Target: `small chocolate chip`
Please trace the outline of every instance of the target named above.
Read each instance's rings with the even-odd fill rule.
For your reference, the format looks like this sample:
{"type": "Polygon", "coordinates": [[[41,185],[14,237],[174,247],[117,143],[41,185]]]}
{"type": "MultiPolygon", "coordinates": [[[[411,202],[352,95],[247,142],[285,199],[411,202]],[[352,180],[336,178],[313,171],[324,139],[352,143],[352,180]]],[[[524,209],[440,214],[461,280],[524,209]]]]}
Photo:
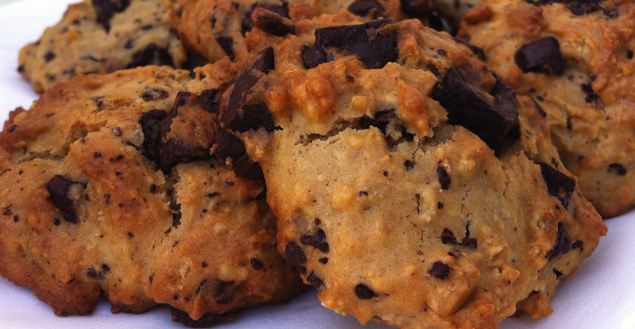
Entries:
{"type": "Polygon", "coordinates": [[[116,127],[112,128],[112,130],[115,135],[116,136],[120,137],[122,134],[122,132],[120,128],[119,127],[116,127]]]}
{"type": "Polygon", "coordinates": [[[452,231],[445,227],[440,237],[443,244],[458,244],[455,236],[452,231]]]}
{"type": "Polygon", "coordinates": [[[300,242],[305,245],[310,245],[325,253],[329,251],[329,246],[327,242],[325,233],[322,229],[318,229],[314,235],[308,235],[302,234],[300,238],[300,242]]]}
{"type": "Polygon", "coordinates": [[[553,271],[556,276],[556,279],[559,280],[560,278],[563,274],[563,273],[554,268],[553,271]]]}
{"type": "Polygon", "coordinates": [[[349,75],[346,75],[345,77],[346,81],[351,82],[349,83],[354,83],[355,80],[353,76],[349,75]]]}
{"type": "Polygon", "coordinates": [[[264,264],[259,260],[256,258],[252,258],[250,261],[250,262],[252,266],[255,270],[262,270],[264,268],[264,264]]]}
{"type": "Polygon", "coordinates": [[[14,222],[16,222],[16,223],[20,221],[20,217],[17,215],[16,214],[13,218],[14,222]]]}
{"type": "Polygon", "coordinates": [[[540,115],[544,118],[548,117],[547,116],[547,114],[539,105],[532,97],[531,99],[534,104],[536,108],[536,109],[540,115]]]}
{"type": "Polygon", "coordinates": [[[100,158],[104,155],[100,152],[94,152],[93,157],[96,158],[100,158]]]}
{"type": "Polygon", "coordinates": [[[51,51],[47,51],[44,56],[44,59],[46,63],[47,63],[54,59],[57,56],[51,51]]]}
{"type": "Polygon", "coordinates": [[[97,280],[101,280],[105,279],[105,275],[104,273],[93,268],[89,268],[87,272],[87,276],[93,279],[97,280]]]}
{"type": "Polygon", "coordinates": [[[625,176],[627,172],[626,168],[622,165],[618,163],[613,163],[608,166],[607,172],[620,176],[625,176]]]}
{"type": "Polygon", "coordinates": [[[369,287],[365,284],[362,283],[357,285],[354,289],[354,291],[356,295],[359,299],[370,299],[374,297],[378,297],[378,295],[369,287]]]}
{"type": "Polygon", "coordinates": [[[305,264],[307,260],[307,259],[301,247],[294,242],[290,242],[286,245],[285,250],[285,256],[288,262],[289,261],[298,264],[305,264]]]}
{"type": "Polygon", "coordinates": [[[416,163],[413,161],[409,160],[405,160],[404,163],[404,165],[408,171],[413,169],[416,163]]]}
{"type": "Polygon", "coordinates": [[[523,73],[535,72],[538,73],[561,74],[564,70],[566,66],[565,60],[561,53],[558,40],[552,37],[546,37],[532,42],[522,47],[515,53],[514,58],[516,65],[520,68],[523,73]]]}
{"type": "Polygon", "coordinates": [[[447,190],[450,188],[451,180],[451,179],[444,167],[439,166],[438,168],[437,166],[437,173],[439,181],[443,190],[447,190]]]}
{"type": "Polygon", "coordinates": [[[312,286],[318,289],[323,286],[323,281],[319,278],[315,272],[313,272],[308,276],[307,277],[307,282],[312,286]]]}
{"type": "Polygon", "coordinates": [[[451,267],[440,261],[437,261],[433,263],[433,266],[429,269],[428,273],[440,279],[447,279],[452,269],[451,267]]]}
{"type": "Polygon", "coordinates": [[[145,91],[144,92],[141,96],[144,101],[151,101],[160,100],[168,98],[170,94],[166,90],[156,89],[149,89],[145,91]]]}
{"type": "Polygon", "coordinates": [[[443,209],[444,208],[444,204],[439,201],[437,204],[437,208],[439,209],[443,209]]]}
{"type": "Polygon", "coordinates": [[[325,258],[321,258],[317,261],[319,261],[319,263],[323,264],[327,264],[328,262],[328,258],[324,257],[325,258]]]}
{"type": "Polygon", "coordinates": [[[129,6],[131,0],[123,0],[116,2],[109,0],[92,0],[92,3],[97,13],[97,22],[105,28],[106,32],[109,32],[111,27],[110,22],[115,13],[122,12],[129,6]]]}

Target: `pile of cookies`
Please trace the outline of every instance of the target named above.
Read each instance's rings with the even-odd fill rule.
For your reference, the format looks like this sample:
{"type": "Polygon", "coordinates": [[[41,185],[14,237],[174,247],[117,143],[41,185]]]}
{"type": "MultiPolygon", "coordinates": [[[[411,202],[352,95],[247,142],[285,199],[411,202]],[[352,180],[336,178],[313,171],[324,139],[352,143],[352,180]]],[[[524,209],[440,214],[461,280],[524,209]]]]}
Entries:
{"type": "Polygon", "coordinates": [[[445,1],[373,0],[259,0],[89,0],[70,6],[61,21],[21,51],[18,70],[43,95],[30,109],[14,109],[0,134],[0,275],[30,289],[59,315],[90,314],[102,294],[110,300],[113,312],[141,313],[159,304],[170,305],[174,320],[196,328],[232,320],[239,310],[256,305],[286,301],[313,285],[323,305],[341,314],[352,314],[362,323],[374,321],[405,328],[496,328],[503,319],[523,311],[536,318],[553,313],[549,303],[559,283],[574,273],[581,261],[590,256],[607,230],[601,218],[622,214],[635,204],[634,144],[635,4],[625,0],[566,3],[524,0],[445,1]]]}

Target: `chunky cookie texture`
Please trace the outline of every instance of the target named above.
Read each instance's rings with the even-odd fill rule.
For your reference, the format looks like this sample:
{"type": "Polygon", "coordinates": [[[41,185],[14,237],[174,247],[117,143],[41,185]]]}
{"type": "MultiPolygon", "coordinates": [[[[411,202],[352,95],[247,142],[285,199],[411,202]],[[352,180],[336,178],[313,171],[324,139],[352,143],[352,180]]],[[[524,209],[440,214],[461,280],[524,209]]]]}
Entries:
{"type": "Polygon", "coordinates": [[[20,109],[13,112],[0,135],[0,274],[16,284],[29,288],[59,315],[89,314],[102,294],[112,302],[112,312],[143,312],[159,304],[169,304],[173,309],[173,319],[187,325],[200,326],[232,320],[240,309],[264,303],[288,300],[303,289],[295,266],[284,261],[276,250],[276,220],[266,203],[263,184],[241,178],[213,155],[211,149],[216,140],[220,97],[233,73],[228,59],[214,65],[197,69],[193,80],[187,71],[151,66],[104,75],[79,76],[51,88],[27,111],[20,109]]]}
{"type": "Polygon", "coordinates": [[[574,176],[564,168],[550,140],[550,131],[538,107],[528,96],[517,97],[512,89],[473,56],[472,51],[444,33],[437,33],[414,19],[397,23],[385,19],[366,23],[348,12],[295,23],[295,32],[281,37],[256,28],[246,37],[251,59],[242,63],[243,71],[228,86],[221,105],[220,133],[239,139],[247,155],[259,164],[267,185],[267,201],[278,218],[278,250],[289,261],[299,265],[305,282],[318,289],[321,303],[341,314],[352,314],[362,323],[377,321],[404,328],[495,328],[500,321],[522,309],[536,318],[552,313],[549,303],[559,282],[573,273],[581,260],[589,256],[607,230],[598,214],[580,193],[574,176]],[[263,118],[256,124],[249,118],[263,118]],[[336,32],[337,38],[323,37],[336,32]],[[367,60],[379,56],[383,61],[367,60]]]}
{"type": "Polygon", "coordinates": [[[23,77],[31,82],[36,92],[42,93],[58,82],[68,80],[78,74],[111,73],[117,70],[149,65],[167,65],[179,68],[186,59],[186,53],[176,33],[177,22],[175,14],[176,6],[172,1],[154,0],[86,0],[80,3],[70,5],[60,22],[46,30],[37,42],[28,44],[20,51],[18,70],[23,77]]]}
{"type": "Polygon", "coordinates": [[[635,140],[632,135],[635,106],[635,61],[633,57],[635,49],[635,4],[630,1],[586,1],[563,3],[547,1],[487,0],[467,13],[458,37],[483,49],[487,64],[520,94],[530,96],[543,113],[551,127],[553,141],[566,168],[578,177],[580,190],[604,218],[623,214],[635,204],[635,140]]]}
{"type": "MultiPolygon", "coordinates": [[[[291,0],[287,1],[273,0],[185,0],[181,3],[183,9],[178,30],[181,38],[186,46],[213,63],[226,55],[233,60],[239,60],[245,58],[248,53],[244,39],[247,33],[255,27],[252,16],[257,8],[265,9],[284,18],[289,18],[294,20],[309,19],[325,14],[334,14],[346,9],[355,15],[368,19],[372,19],[380,17],[390,17],[397,20],[407,17],[400,11],[401,5],[399,0],[351,0],[339,1],[327,0],[309,1],[291,0]]],[[[281,24],[284,28],[278,32],[284,35],[293,32],[289,30],[289,24],[281,24]]],[[[419,6],[429,7],[429,1],[424,1],[419,6]]],[[[271,24],[262,19],[258,19],[261,25],[271,24]]],[[[264,30],[263,26],[258,26],[264,30]]]]}

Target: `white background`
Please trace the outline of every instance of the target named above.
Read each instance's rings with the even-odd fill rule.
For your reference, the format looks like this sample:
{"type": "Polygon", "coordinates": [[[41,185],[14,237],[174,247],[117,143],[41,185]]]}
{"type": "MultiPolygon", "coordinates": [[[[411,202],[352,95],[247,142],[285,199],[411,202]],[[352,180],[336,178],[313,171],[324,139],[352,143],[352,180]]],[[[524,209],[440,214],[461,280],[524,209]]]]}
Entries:
{"type": "MultiPolygon", "coordinates": [[[[541,329],[548,328],[569,329],[594,329],[598,328],[625,329],[635,328],[635,212],[605,222],[609,228],[608,236],[602,239],[592,258],[583,262],[575,275],[559,286],[557,293],[552,301],[554,314],[533,322],[526,314],[518,319],[509,319],[501,322],[501,329],[541,329]]],[[[0,5],[0,122],[7,120],[9,111],[19,106],[27,108],[38,96],[33,92],[29,83],[21,79],[16,70],[18,50],[27,43],[37,40],[45,28],[58,22],[70,0],[25,0],[0,5]]],[[[49,306],[41,302],[27,289],[16,286],[0,277],[0,328],[184,328],[179,324],[173,323],[168,308],[161,307],[142,315],[119,314],[115,316],[109,312],[110,304],[103,298],[92,316],[57,318],[49,306]]],[[[343,317],[321,306],[313,290],[287,304],[264,306],[245,311],[235,321],[215,328],[362,328],[352,316],[343,317]]],[[[385,325],[371,323],[363,328],[389,328],[385,325]]]]}

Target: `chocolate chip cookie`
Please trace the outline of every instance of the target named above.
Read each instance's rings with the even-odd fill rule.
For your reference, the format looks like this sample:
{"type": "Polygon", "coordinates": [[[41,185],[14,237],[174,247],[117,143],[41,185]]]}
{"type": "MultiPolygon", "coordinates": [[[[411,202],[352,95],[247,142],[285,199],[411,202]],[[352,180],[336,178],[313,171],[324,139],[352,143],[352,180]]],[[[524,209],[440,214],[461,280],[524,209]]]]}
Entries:
{"type": "Polygon", "coordinates": [[[186,59],[186,53],[176,33],[177,18],[174,12],[177,7],[172,1],[154,0],[86,0],[80,3],[70,5],[59,23],[45,30],[39,40],[24,47],[20,52],[18,70],[23,77],[31,82],[36,92],[42,93],[58,82],[65,81],[78,74],[97,73],[101,74],[110,73],[116,70],[148,65],[167,65],[179,68],[186,59]]]}
{"type": "Polygon", "coordinates": [[[536,318],[552,313],[549,303],[559,282],[574,273],[580,261],[589,256],[607,230],[599,215],[580,193],[574,176],[561,164],[539,107],[527,96],[520,96],[473,55],[470,49],[454,41],[448,34],[435,32],[414,19],[396,23],[389,19],[365,22],[347,12],[292,24],[284,35],[266,27],[255,29],[245,38],[250,55],[223,95],[216,155],[265,178],[268,203],[278,218],[278,250],[288,260],[301,266],[303,280],[319,290],[321,304],[341,314],[353,314],[362,324],[371,320],[405,328],[492,328],[519,309],[536,318]]]}
{"type": "Polygon", "coordinates": [[[159,304],[173,306],[175,320],[194,326],[208,325],[232,319],[240,309],[258,304],[287,300],[303,289],[295,267],[285,262],[276,250],[276,220],[266,203],[263,183],[240,178],[210,151],[215,140],[220,97],[233,74],[227,59],[214,65],[197,69],[195,79],[190,78],[189,72],[154,66],[120,71],[107,75],[79,76],[50,88],[29,110],[19,109],[13,112],[0,135],[0,274],[16,284],[29,288],[59,315],[90,314],[102,292],[112,303],[112,312],[143,312],[159,304]]]}
{"type": "Polygon", "coordinates": [[[630,209],[635,203],[635,140],[633,136],[635,105],[635,28],[633,24],[635,17],[635,4],[631,1],[586,1],[563,3],[549,1],[487,0],[467,13],[459,34],[460,38],[484,49],[487,64],[520,94],[530,96],[541,109],[551,127],[553,141],[566,168],[577,176],[581,191],[604,217],[616,216],[630,209]]]}
{"type": "MultiPolygon", "coordinates": [[[[295,20],[308,19],[325,14],[334,14],[346,9],[358,16],[371,19],[379,17],[391,17],[395,19],[404,19],[404,14],[400,11],[401,5],[398,0],[347,0],[343,1],[325,0],[312,1],[296,0],[283,1],[279,0],[184,0],[182,4],[183,10],[179,26],[179,34],[185,45],[213,63],[222,57],[228,56],[233,60],[239,60],[248,55],[244,40],[246,33],[253,29],[252,15],[255,8],[264,8],[283,17],[295,20]]],[[[412,4],[413,10],[424,8],[430,7],[429,1],[424,1],[419,4],[412,4]]]]}

